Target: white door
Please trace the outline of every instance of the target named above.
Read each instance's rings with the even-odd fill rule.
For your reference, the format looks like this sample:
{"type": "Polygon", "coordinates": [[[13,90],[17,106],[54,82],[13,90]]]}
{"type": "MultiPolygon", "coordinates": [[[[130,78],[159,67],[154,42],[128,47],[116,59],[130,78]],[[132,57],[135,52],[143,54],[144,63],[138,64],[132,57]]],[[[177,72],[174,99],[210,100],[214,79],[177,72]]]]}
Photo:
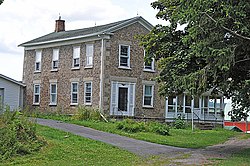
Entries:
{"type": "Polygon", "coordinates": [[[0,89],[0,110],[2,110],[4,102],[4,89],[0,89]]]}
{"type": "Polygon", "coordinates": [[[134,109],[135,91],[135,84],[133,83],[128,83],[112,82],[111,85],[111,97],[110,114],[113,115],[132,116],[134,116],[134,109]]]}

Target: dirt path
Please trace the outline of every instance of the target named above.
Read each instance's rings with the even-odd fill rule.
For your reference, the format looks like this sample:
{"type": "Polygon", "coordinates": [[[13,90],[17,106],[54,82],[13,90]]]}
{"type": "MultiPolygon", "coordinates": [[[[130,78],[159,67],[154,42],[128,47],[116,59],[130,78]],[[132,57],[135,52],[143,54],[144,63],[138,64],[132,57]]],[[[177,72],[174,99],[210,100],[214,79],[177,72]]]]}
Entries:
{"type": "Polygon", "coordinates": [[[218,144],[213,146],[210,146],[204,149],[193,150],[192,152],[189,152],[189,157],[185,157],[181,159],[174,159],[173,157],[172,164],[175,165],[175,164],[182,165],[213,165],[213,161],[210,159],[225,159],[229,157],[236,152],[238,152],[244,149],[250,148],[250,139],[240,139],[236,137],[230,139],[229,140],[222,144],[218,144]]]}

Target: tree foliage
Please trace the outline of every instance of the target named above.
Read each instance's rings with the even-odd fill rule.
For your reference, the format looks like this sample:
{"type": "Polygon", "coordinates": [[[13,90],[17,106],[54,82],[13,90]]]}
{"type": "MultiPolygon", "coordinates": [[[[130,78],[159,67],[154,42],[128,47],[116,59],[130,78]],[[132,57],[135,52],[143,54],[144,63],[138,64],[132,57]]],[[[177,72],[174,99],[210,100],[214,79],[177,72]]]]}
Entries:
{"type": "Polygon", "coordinates": [[[4,0],[0,0],[0,6],[2,4],[4,0]]]}
{"type": "Polygon", "coordinates": [[[167,26],[159,25],[155,26],[149,34],[141,38],[141,44],[145,47],[147,54],[147,58],[152,58],[152,55],[156,60],[161,74],[156,78],[160,84],[160,89],[161,95],[169,95],[178,94],[186,91],[193,95],[199,95],[213,88],[213,93],[221,92],[228,97],[234,97],[234,109],[231,113],[232,117],[238,120],[245,117],[245,113],[250,111],[250,106],[249,102],[250,98],[250,26],[250,0],[194,0],[190,1],[182,0],[159,0],[152,3],[152,7],[158,10],[156,17],[167,21],[171,24],[167,26]],[[184,30],[178,29],[178,25],[185,25],[184,30]]]}

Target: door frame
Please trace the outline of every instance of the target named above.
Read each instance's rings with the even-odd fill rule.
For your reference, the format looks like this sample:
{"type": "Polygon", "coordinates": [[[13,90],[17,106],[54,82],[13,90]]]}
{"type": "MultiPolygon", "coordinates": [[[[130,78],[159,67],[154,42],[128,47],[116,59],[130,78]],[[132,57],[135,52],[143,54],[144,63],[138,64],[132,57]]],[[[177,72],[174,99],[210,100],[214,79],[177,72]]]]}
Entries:
{"type": "Polygon", "coordinates": [[[117,100],[118,104],[118,110],[119,108],[119,94],[120,96],[119,88],[126,88],[127,90],[127,102],[126,100],[127,111],[121,111],[119,110],[117,111],[122,113],[122,115],[128,115],[129,109],[129,85],[127,84],[119,83],[118,86],[118,102],[117,100]]]}

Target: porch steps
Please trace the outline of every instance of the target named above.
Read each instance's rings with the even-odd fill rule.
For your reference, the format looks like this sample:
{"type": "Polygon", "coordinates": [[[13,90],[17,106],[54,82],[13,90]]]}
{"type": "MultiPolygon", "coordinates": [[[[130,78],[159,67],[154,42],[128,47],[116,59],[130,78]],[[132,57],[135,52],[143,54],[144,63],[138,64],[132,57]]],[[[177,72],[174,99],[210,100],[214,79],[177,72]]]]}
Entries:
{"type": "Polygon", "coordinates": [[[201,130],[210,130],[214,129],[215,126],[211,123],[206,122],[203,122],[196,124],[196,127],[200,129],[201,130]]]}

